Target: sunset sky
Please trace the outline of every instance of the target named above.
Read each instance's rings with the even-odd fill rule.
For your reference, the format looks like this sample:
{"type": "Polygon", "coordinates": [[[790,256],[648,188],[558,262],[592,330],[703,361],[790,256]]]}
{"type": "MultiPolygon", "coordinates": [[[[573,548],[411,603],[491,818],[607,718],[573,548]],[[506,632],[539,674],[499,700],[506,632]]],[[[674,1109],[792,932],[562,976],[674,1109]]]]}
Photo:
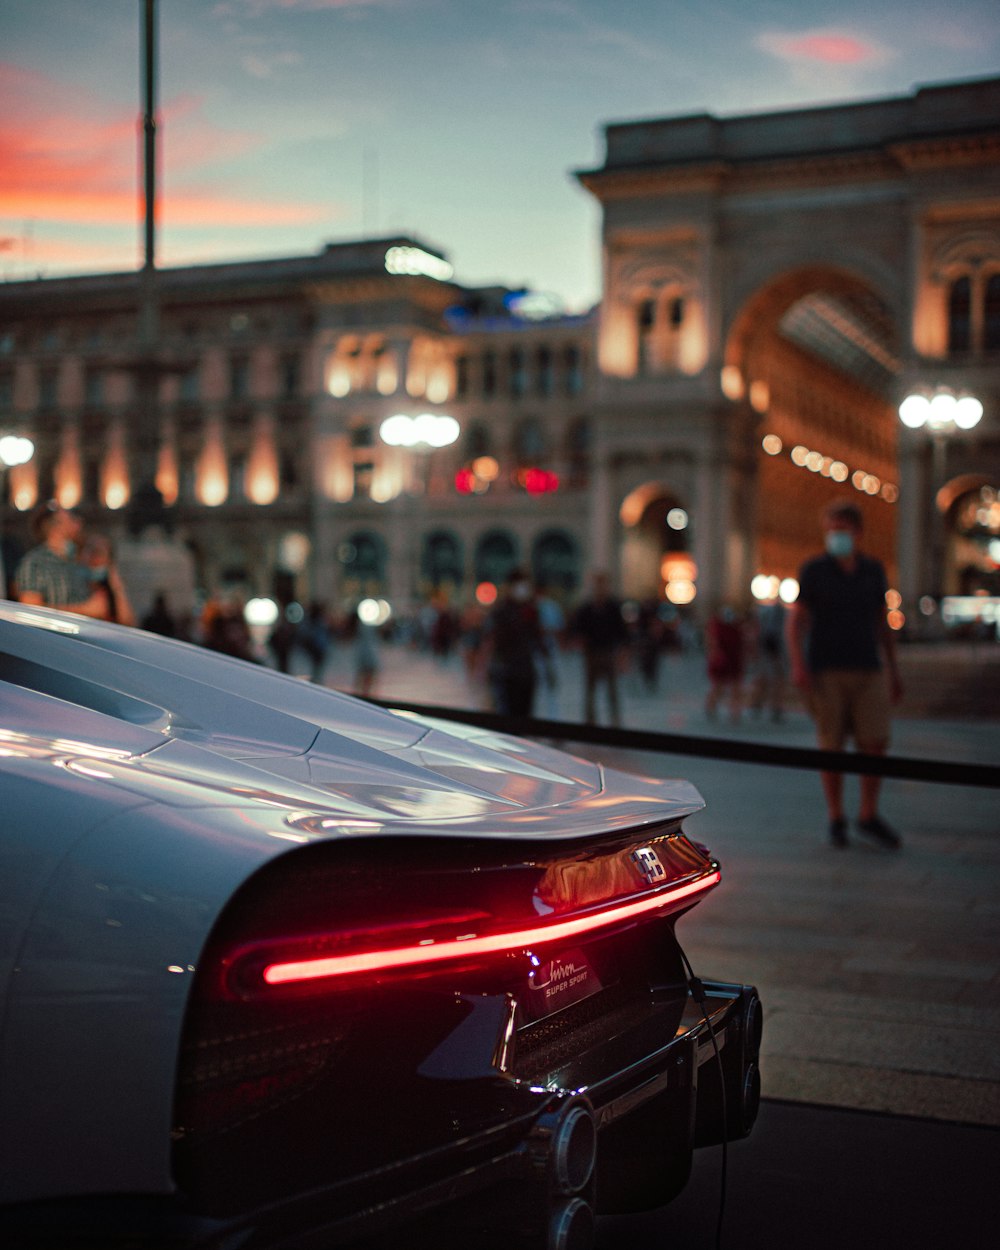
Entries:
{"type": "MultiPolygon", "coordinates": [[[[1000,74],[1000,9],[990,0],[697,0],[687,5],[671,0],[159,0],[162,223],[157,244],[159,264],[308,254],[329,241],[407,231],[444,250],[462,283],[524,285],[556,295],[572,310],[585,308],[599,296],[598,213],[569,171],[602,163],[601,126],[607,122],[708,111],[722,115],[907,94],[917,85],[1000,74]]],[[[138,123],[141,0],[0,0],[0,279],[134,268],[141,262],[138,123]]]]}

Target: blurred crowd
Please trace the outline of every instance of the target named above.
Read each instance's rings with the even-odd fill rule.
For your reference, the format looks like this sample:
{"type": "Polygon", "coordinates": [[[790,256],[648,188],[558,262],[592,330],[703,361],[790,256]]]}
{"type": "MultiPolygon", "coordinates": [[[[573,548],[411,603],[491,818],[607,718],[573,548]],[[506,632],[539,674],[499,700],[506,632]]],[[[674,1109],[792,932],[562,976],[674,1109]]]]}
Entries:
{"type": "Polygon", "coordinates": [[[456,605],[436,594],[408,615],[394,614],[384,600],[367,599],[335,608],[320,600],[305,605],[264,600],[270,615],[252,616],[242,595],[233,591],[209,595],[193,613],[173,611],[167,592],[156,593],[148,609],[137,619],[106,535],[86,531],[78,515],[51,502],[38,509],[32,521],[36,544],[6,570],[6,594],[25,603],[50,606],[145,629],[322,683],[332,655],[351,656],[354,692],[363,695],[379,694],[382,649],[388,643],[413,648],[444,662],[459,654],[471,695],[478,704],[512,717],[574,715],[574,710],[560,704],[561,661],[566,652],[579,653],[584,685],[578,715],[584,722],[622,724],[625,673],[649,695],[659,692],[662,657],[671,652],[703,651],[707,677],[706,715],[712,719],[723,709],[734,724],[747,712],[782,718],[786,694],[785,606],[777,601],[746,607],[720,603],[700,631],[691,615],[656,596],[623,602],[613,593],[611,576],[605,571],[593,571],[583,595],[571,603],[553,588],[535,584],[524,569],[513,568],[490,601],[456,605]]]}

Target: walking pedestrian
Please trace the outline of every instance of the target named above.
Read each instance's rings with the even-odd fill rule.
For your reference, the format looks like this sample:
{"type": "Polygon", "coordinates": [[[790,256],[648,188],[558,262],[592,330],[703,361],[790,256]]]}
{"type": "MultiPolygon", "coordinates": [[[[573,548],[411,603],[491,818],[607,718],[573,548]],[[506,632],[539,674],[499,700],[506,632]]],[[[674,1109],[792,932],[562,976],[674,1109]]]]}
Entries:
{"type": "MultiPolygon", "coordinates": [[[[859,753],[883,756],[890,741],[891,707],[902,695],[893,633],[888,623],[886,605],[887,578],[882,562],[861,552],[863,521],[861,510],[851,502],[837,502],[824,511],[825,553],[807,562],[799,573],[799,596],[792,609],[788,635],[793,681],[803,692],[816,724],[820,748],[839,752],[851,737],[859,753]]],[[[878,814],[881,778],[862,775],[857,829],[884,847],[898,850],[902,839],[878,814]]],[[[840,849],[848,843],[843,801],[843,774],[824,770],[821,780],[828,810],[830,842],[840,849]]]]}
{"type": "Polygon", "coordinates": [[[507,576],[500,598],[485,621],[486,672],[488,676],[495,710],[502,715],[525,717],[532,715],[536,683],[536,662],[542,647],[542,635],[532,584],[524,570],[516,568],[507,576]]]}
{"type": "Polygon", "coordinates": [[[766,709],[775,723],[783,718],[787,667],[787,655],[785,643],[786,610],[779,598],[759,604],[756,612],[752,639],[752,674],[750,700],[750,710],[758,714],[766,709]]]}
{"type": "Polygon", "coordinates": [[[582,645],[585,673],[584,718],[587,723],[596,723],[597,689],[604,686],[611,725],[618,727],[621,722],[617,675],[627,662],[628,629],[623,616],[620,602],[610,594],[610,580],[606,572],[598,571],[591,575],[591,596],[578,607],[571,624],[571,635],[582,645]]]}
{"type": "Polygon", "coordinates": [[[741,718],[745,656],[744,624],[735,608],[729,604],[722,604],[708,621],[705,638],[707,669],[710,686],[705,705],[706,716],[714,720],[719,702],[728,699],[731,723],[738,724],[741,718]]]}

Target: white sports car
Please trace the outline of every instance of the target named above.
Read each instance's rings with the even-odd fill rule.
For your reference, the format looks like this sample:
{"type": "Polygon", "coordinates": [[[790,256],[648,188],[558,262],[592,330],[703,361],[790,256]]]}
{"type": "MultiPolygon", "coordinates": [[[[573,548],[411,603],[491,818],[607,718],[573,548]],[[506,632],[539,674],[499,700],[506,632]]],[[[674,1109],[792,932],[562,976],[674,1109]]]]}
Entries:
{"type": "Polygon", "coordinates": [[[675,921],[719,882],[719,864],[682,833],[682,821],[703,805],[691,785],[638,778],[495,732],[398,713],[196,647],[62,613],[0,601],[0,1238],[2,1246],[325,1247],[425,1231],[430,1244],[586,1247],[597,1212],[656,1208],[685,1186],[693,1147],[748,1134],[757,1112],[761,1007],[752,987],[693,980],[675,936],[675,921]]]}

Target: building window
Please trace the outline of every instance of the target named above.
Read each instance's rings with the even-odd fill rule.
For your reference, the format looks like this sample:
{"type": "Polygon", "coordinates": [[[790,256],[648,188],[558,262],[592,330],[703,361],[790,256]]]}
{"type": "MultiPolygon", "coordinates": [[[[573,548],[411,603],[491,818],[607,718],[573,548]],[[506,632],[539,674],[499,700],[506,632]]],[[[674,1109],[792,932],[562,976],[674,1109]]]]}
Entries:
{"type": "Polygon", "coordinates": [[[553,367],[551,350],[546,346],[542,345],[537,348],[536,357],[536,386],[537,392],[541,397],[546,397],[552,394],[553,384],[553,367]]]}
{"type": "Polygon", "coordinates": [[[669,324],[675,330],[679,329],[683,322],[685,308],[684,299],[680,297],[676,297],[670,301],[669,308],[669,324]]]}
{"type": "Polygon", "coordinates": [[[579,395],[583,388],[583,375],[582,354],[580,348],[576,344],[571,344],[566,347],[564,355],[564,377],[566,393],[571,396],[579,395]]]}
{"type": "Polygon", "coordinates": [[[234,400],[242,400],[247,398],[249,394],[249,359],[245,356],[241,355],[230,358],[230,369],[229,388],[230,398],[234,400]]]}
{"type": "Polygon", "coordinates": [[[508,359],[509,380],[509,392],[512,398],[519,398],[524,395],[526,388],[525,359],[523,350],[518,347],[510,348],[508,359]]]}
{"type": "Polygon", "coordinates": [[[468,358],[464,355],[456,357],[455,364],[455,392],[457,398],[467,397],[469,390],[469,366],[468,358]]]}
{"type": "Polygon", "coordinates": [[[574,537],[563,530],[548,530],[539,535],[533,546],[531,564],[533,577],[536,585],[561,592],[567,596],[577,589],[580,581],[580,552],[574,537]]]}
{"type": "Polygon", "coordinates": [[[39,406],[43,409],[54,409],[57,401],[57,370],[53,367],[47,367],[40,370],[39,375],[39,406]]]}
{"type": "Polygon", "coordinates": [[[491,442],[487,426],[482,421],[474,421],[468,426],[464,438],[464,449],[467,459],[471,461],[477,458],[491,454],[491,442]]]}
{"type": "Polygon", "coordinates": [[[579,417],[572,421],[567,432],[566,445],[566,452],[569,474],[569,485],[575,488],[585,487],[588,483],[590,468],[591,444],[591,428],[589,418],[579,417]]]}
{"type": "Polygon", "coordinates": [[[482,362],[482,388],[484,396],[495,396],[497,385],[496,356],[491,349],[483,353],[482,362]]]}
{"type": "Polygon", "coordinates": [[[971,347],[971,281],[968,275],[959,278],[952,284],[948,299],[948,348],[949,354],[968,352],[971,347]]]}
{"type": "Polygon", "coordinates": [[[351,446],[355,448],[371,448],[374,444],[374,428],[370,425],[360,425],[353,427],[350,431],[350,438],[351,446]]]}
{"type": "Polygon", "coordinates": [[[477,544],[474,562],[476,583],[485,581],[498,585],[502,583],[510,571],[517,565],[518,551],[516,539],[509,532],[501,530],[492,530],[483,535],[477,544]]]}
{"type": "Polygon", "coordinates": [[[424,581],[430,586],[436,589],[444,585],[460,586],[464,580],[463,569],[462,544],[458,537],[452,532],[439,530],[425,536],[421,557],[421,574],[424,581]]]}
{"type": "Polygon", "coordinates": [[[380,593],[384,588],[387,548],[381,536],[371,531],[354,532],[340,546],[338,551],[342,572],[342,589],[349,595],[365,592],[373,594],[380,593]]]}
{"type": "Polygon", "coordinates": [[[986,285],[984,308],[984,351],[995,352],[1000,350],[1000,274],[994,274],[988,278],[986,285]]]}
{"type": "Polygon", "coordinates": [[[524,466],[539,465],[546,455],[546,446],[542,425],[539,419],[535,417],[528,417],[521,421],[516,429],[515,450],[516,458],[519,465],[524,466]]]}
{"type": "Polygon", "coordinates": [[[298,396],[301,380],[301,362],[298,355],[287,355],[281,358],[280,369],[280,375],[281,397],[285,399],[293,399],[298,396]]]}
{"type": "Polygon", "coordinates": [[[87,369],[85,373],[84,386],[84,392],[85,404],[89,407],[100,407],[104,401],[104,376],[102,371],[97,369],[87,369]]]}
{"type": "Polygon", "coordinates": [[[179,380],[179,397],[182,402],[193,403],[199,399],[199,376],[196,367],[181,373],[179,380]]]}
{"type": "Polygon", "coordinates": [[[290,491],[296,489],[299,483],[298,466],[295,455],[287,449],[281,449],[279,456],[279,475],[280,489],[290,491]]]}
{"type": "Polygon", "coordinates": [[[230,455],[229,462],[229,497],[242,499],[246,497],[247,459],[243,453],[230,455]]]}
{"type": "Polygon", "coordinates": [[[637,373],[644,374],[649,373],[652,362],[652,342],[656,318],[655,302],[651,298],[639,302],[636,315],[637,321],[637,373]]]}

